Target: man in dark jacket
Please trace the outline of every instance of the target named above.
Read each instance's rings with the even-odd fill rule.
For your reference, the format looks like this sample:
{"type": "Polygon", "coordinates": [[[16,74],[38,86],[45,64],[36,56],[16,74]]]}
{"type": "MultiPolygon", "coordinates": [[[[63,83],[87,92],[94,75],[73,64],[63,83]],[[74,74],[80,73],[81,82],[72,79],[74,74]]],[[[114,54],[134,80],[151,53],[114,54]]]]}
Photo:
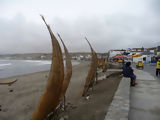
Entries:
{"type": "Polygon", "coordinates": [[[123,71],[123,76],[125,77],[129,77],[131,80],[131,86],[135,86],[137,84],[136,81],[136,75],[134,75],[133,70],[130,66],[131,64],[131,62],[127,62],[125,66],[124,64],[123,71]]]}

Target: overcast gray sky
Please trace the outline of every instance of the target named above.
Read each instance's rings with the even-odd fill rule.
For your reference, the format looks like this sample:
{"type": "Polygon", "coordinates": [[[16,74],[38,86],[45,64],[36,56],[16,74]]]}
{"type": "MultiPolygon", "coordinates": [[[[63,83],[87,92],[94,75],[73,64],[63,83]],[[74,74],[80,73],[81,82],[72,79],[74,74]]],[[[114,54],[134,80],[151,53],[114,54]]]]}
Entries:
{"type": "Polygon", "coordinates": [[[87,42],[83,39],[86,35],[93,46],[96,52],[105,52],[109,49],[121,48],[144,47],[151,47],[155,46],[160,45],[160,0],[0,0],[0,12],[1,10],[0,19],[0,54],[5,53],[16,53],[47,52],[51,52],[51,43],[49,34],[44,24],[39,15],[39,14],[43,14],[45,16],[46,20],[51,27],[54,33],[60,33],[69,51],[74,52],[79,52],[77,51],[85,52],[90,51],[87,42]]]}

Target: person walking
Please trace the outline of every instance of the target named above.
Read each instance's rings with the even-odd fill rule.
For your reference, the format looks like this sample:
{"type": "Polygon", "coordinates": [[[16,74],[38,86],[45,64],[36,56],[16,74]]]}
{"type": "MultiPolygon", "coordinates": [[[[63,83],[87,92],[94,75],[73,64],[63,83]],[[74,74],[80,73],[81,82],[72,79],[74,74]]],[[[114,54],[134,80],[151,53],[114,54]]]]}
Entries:
{"type": "Polygon", "coordinates": [[[156,69],[156,76],[160,75],[160,59],[158,59],[156,69]]]}

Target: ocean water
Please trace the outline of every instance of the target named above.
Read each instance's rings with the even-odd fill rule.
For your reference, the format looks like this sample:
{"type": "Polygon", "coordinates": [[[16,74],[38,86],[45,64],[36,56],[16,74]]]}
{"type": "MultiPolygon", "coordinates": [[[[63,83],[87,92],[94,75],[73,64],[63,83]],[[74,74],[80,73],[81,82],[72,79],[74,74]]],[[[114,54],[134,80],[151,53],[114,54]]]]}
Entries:
{"type": "MultiPolygon", "coordinates": [[[[43,60],[0,60],[0,78],[4,78],[20,75],[32,73],[37,72],[48,70],[49,70],[51,65],[51,61],[43,60]]],[[[75,61],[74,61],[73,60],[72,65],[76,65],[80,63],[75,61]]]]}

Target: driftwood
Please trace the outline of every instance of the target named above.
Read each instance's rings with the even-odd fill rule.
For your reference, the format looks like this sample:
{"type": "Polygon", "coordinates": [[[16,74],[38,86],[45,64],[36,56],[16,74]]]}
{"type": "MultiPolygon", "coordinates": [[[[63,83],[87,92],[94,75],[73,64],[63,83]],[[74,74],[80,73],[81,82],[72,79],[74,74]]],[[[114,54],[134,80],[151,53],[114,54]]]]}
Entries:
{"type": "Polygon", "coordinates": [[[98,64],[97,55],[95,51],[93,49],[90,43],[87,39],[88,38],[85,38],[87,41],[90,47],[92,54],[92,59],[90,68],[88,72],[88,75],[87,75],[85,84],[84,89],[82,95],[83,97],[87,95],[88,90],[90,86],[93,86],[90,84],[93,84],[94,78],[96,74],[98,64]]]}
{"type": "Polygon", "coordinates": [[[17,80],[16,78],[16,80],[5,82],[0,82],[0,85],[10,85],[16,82],[17,80]]]}
{"type": "Polygon", "coordinates": [[[44,120],[48,114],[55,110],[59,104],[61,100],[61,94],[62,88],[64,77],[64,69],[62,53],[60,46],[57,40],[51,30],[49,24],[48,26],[43,16],[41,16],[44,22],[47,27],[48,31],[49,31],[52,42],[52,51],[53,49],[52,56],[52,62],[50,71],[49,76],[46,87],[45,91],[42,95],[38,104],[38,105],[33,114],[31,120],[44,120]]]}

